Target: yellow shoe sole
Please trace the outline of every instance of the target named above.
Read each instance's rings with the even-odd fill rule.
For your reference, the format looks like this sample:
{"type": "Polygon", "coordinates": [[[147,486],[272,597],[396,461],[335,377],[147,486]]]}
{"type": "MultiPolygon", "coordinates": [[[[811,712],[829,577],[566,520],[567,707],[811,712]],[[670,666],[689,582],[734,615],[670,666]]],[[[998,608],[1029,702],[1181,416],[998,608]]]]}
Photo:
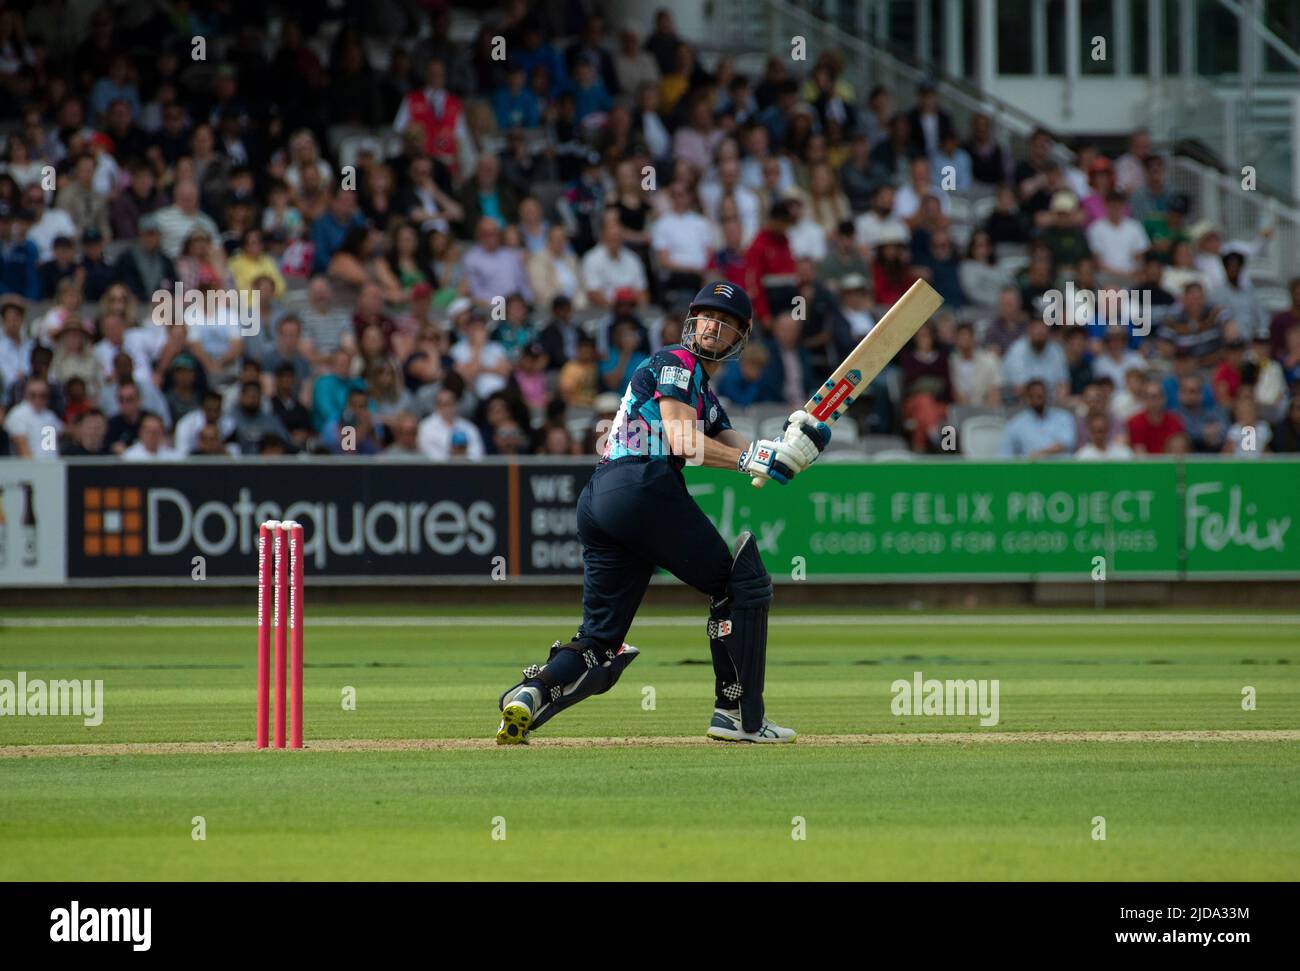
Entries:
{"type": "Polygon", "coordinates": [[[528,744],[527,735],[532,719],[532,714],[526,705],[517,703],[509,703],[502,712],[502,720],[496,736],[496,742],[500,745],[509,745],[528,744]]]}

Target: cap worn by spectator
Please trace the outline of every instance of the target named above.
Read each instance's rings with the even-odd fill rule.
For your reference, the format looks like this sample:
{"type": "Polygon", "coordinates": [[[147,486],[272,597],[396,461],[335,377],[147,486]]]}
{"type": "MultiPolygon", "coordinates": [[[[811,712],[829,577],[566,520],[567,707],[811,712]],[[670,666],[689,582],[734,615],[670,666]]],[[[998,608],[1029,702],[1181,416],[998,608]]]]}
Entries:
{"type": "Polygon", "coordinates": [[[411,299],[426,299],[432,296],[433,290],[431,286],[425,282],[421,282],[414,285],[411,291],[411,299]]]}
{"type": "Polygon", "coordinates": [[[854,273],[850,273],[841,278],[840,283],[840,288],[841,292],[848,292],[868,289],[865,277],[860,274],[854,273]]]}
{"type": "Polygon", "coordinates": [[[82,245],[89,245],[103,242],[103,236],[100,230],[95,228],[87,228],[82,236],[82,245]]]}
{"type": "Polygon", "coordinates": [[[1072,192],[1062,190],[1056,193],[1052,196],[1050,204],[1050,211],[1057,213],[1070,213],[1075,212],[1078,208],[1078,204],[1076,199],[1072,192]]]}
{"type": "Polygon", "coordinates": [[[150,232],[160,232],[160,227],[159,220],[157,216],[151,213],[141,217],[138,224],[138,228],[141,233],[150,232]]]}
{"type": "Polygon", "coordinates": [[[634,289],[628,288],[620,288],[615,292],[614,299],[615,304],[622,304],[635,305],[637,301],[637,293],[634,289]]]}

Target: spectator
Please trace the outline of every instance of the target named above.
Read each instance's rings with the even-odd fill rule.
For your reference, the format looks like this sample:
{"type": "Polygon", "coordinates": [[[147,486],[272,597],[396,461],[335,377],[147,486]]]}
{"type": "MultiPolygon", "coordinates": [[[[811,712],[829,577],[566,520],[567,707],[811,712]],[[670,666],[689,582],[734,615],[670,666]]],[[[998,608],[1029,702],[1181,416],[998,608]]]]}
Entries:
{"type": "Polygon", "coordinates": [[[41,300],[40,259],[39,247],[28,236],[26,226],[31,220],[30,213],[15,214],[9,203],[0,198],[0,293],[11,293],[32,301],[41,300]]]}
{"type": "Polygon", "coordinates": [[[830,237],[827,255],[817,266],[818,275],[837,287],[843,278],[851,275],[860,276],[865,279],[870,273],[870,267],[856,244],[854,222],[848,218],[838,223],[830,237]]]}
{"type": "Polygon", "coordinates": [[[768,386],[779,389],[779,400],[795,409],[806,402],[814,380],[808,351],[802,344],[802,322],[785,310],[775,316],[772,322],[771,337],[768,344],[769,354],[768,370],[764,377],[768,386]]]}
{"type": "Polygon", "coordinates": [[[1106,217],[1093,222],[1088,228],[1087,239],[1090,250],[1097,258],[1100,272],[1112,276],[1117,284],[1126,285],[1136,280],[1140,256],[1150,248],[1150,241],[1138,221],[1124,215],[1124,197],[1118,193],[1112,192],[1106,197],[1106,217]]]}
{"type": "Polygon", "coordinates": [[[1242,387],[1239,392],[1233,405],[1233,421],[1227,431],[1222,449],[1223,454],[1257,459],[1263,452],[1270,450],[1273,434],[1269,423],[1259,417],[1255,399],[1250,387],[1242,387]]]}
{"type": "Polygon", "coordinates": [[[424,459],[424,455],[419,446],[419,420],[410,412],[400,412],[394,416],[390,426],[392,433],[392,442],[383,451],[384,459],[389,460],[399,460],[408,461],[424,459]]]}
{"type": "Polygon", "coordinates": [[[1025,334],[1012,343],[1003,362],[1003,380],[1012,396],[1023,399],[1028,391],[1030,381],[1038,381],[1046,387],[1051,399],[1061,401],[1068,397],[1069,381],[1068,366],[1064,352],[1059,343],[1049,340],[1047,324],[1040,318],[1029,321],[1025,334]]]}
{"type": "Polygon", "coordinates": [[[510,361],[503,347],[489,338],[486,316],[477,308],[470,313],[463,337],[451,350],[451,357],[456,370],[479,399],[484,399],[503,388],[510,374],[510,361]]]}
{"type": "Polygon", "coordinates": [[[636,92],[644,85],[657,85],[660,79],[660,67],[654,56],[641,48],[637,30],[629,24],[619,31],[619,50],[613,57],[614,69],[619,90],[625,94],[636,92]]]}
{"type": "Polygon", "coordinates": [[[1241,253],[1231,252],[1224,255],[1222,259],[1225,283],[1209,295],[1210,302],[1222,307],[1229,317],[1236,323],[1239,333],[1243,338],[1252,339],[1256,334],[1269,332],[1268,317],[1253,287],[1246,286],[1242,283],[1245,258],[1241,253]]]}
{"type": "Polygon", "coordinates": [[[1227,416],[1217,403],[1205,403],[1204,383],[1198,374],[1190,374],[1179,381],[1178,406],[1173,412],[1179,419],[1193,451],[1200,452],[1218,452],[1223,448],[1229,424],[1227,416]]]}
{"type": "Polygon", "coordinates": [[[418,446],[423,455],[435,461],[446,461],[453,457],[464,457],[474,461],[480,460],[484,453],[482,438],[476,426],[467,419],[457,414],[458,396],[450,389],[444,388],[436,395],[434,412],[418,424],[418,446]]]}
{"type": "Polygon", "coordinates": [[[219,238],[220,232],[215,222],[199,208],[199,189],[194,181],[178,182],[173,191],[173,204],[159,209],[155,214],[161,237],[161,247],[164,254],[172,260],[181,255],[182,247],[196,230],[202,230],[210,240],[219,238]]]}
{"type": "Polygon", "coordinates": [[[501,228],[491,216],[483,216],[477,221],[476,244],[465,254],[464,263],[469,295],[479,306],[490,306],[495,299],[513,292],[521,293],[530,302],[533,296],[524,266],[523,255],[518,249],[503,246],[501,228]]]}
{"type": "Polygon", "coordinates": [[[74,421],[70,438],[60,449],[60,454],[65,457],[98,457],[110,454],[105,441],[107,430],[107,421],[103,413],[97,408],[92,407],[81,412],[74,421]]]}
{"type": "Polygon", "coordinates": [[[1285,350],[1288,331],[1300,324],[1300,275],[1290,279],[1288,286],[1290,304],[1288,308],[1275,314],[1269,325],[1270,355],[1278,358],[1285,350]]]}
{"type": "Polygon", "coordinates": [[[970,303],[984,309],[991,309],[997,307],[1001,290],[1011,286],[1013,282],[1009,273],[998,266],[992,237],[986,230],[977,229],[971,235],[966,254],[958,268],[958,278],[961,291],[970,303]]]}
{"type": "MultiPolygon", "coordinates": [[[[355,192],[341,190],[333,194],[328,206],[328,210],[313,221],[311,229],[311,239],[313,246],[313,272],[320,273],[328,268],[334,255],[342,246],[350,231],[364,227],[364,219],[359,211],[355,192]]],[[[166,239],[166,229],[164,224],[164,239],[166,239]]]]}
{"type": "Polygon", "coordinates": [[[602,309],[611,306],[618,291],[631,290],[635,295],[634,301],[638,306],[647,302],[647,279],[642,261],[629,249],[623,245],[623,229],[616,212],[607,210],[602,219],[601,242],[582,258],[581,265],[583,283],[589,304],[602,309]]]}
{"type": "Polygon", "coordinates": [[[70,180],[61,186],[56,198],[57,206],[71,217],[78,236],[91,229],[97,230],[105,239],[111,236],[107,198],[97,192],[93,184],[96,164],[93,155],[85,154],[77,158],[72,167],[70,180]]]}
{"type": "Polygon", "coordinates": [[[1142,371],[1147,370],[1147,362],[1141,355],[1129,348],[1128,331],[1123,328],[1111,326],[1103,330],[1102,348],[1100,353],[1094,357],[1092,364],[1093,375],[1110,377],[1116,387],[1124,386],[1126,373],[1133,370],[1142,371]]]}
{"type": "Polygon", "coordinates": [[[944,300],[945,306],[958,311],[968,302],[960,280],[960,263],[950,235],[945,229],[931,235],[927,252],[922,255],[918,263],[931,284],[944,300]]]}
{"type": "Polygon", "coordinates": [[[573,252],[563,226],[553,225],[547,229],[545,247],[527,257],[527,271],[531,289],[538,306],[554,306],[556,301],[562,298],[567,300],[570,308],[584,309],[588,299],[582,285],[580,265],[573,252]]]}
{"type": "Polygon", "coordinates": [[[952,382],[953,399],[957,404],[964,405],[998,407],[1001,403],[1001,368],[997,355],[989,349],[977,346],[972,324],[965,322],[957,324],[954,351],[948,361],[952,382]]]}
{"type": "Polygon", "coordinates": [[[150,300],[155,292],[171,290],[177,278],[176,264],[161,249],[161,235],[158,218],[153,215],[147,215],[140,220],[140,235],[117,259],[113,267],[117,277],[140,300],[150,300]]]}
{"type": "Polygon", "coordinates": [[[9,439],[11,448],[17,457],[28,459],[55,460],[58,456],[57,438],[64,426],[50,406],[50,387],[44,379],[33,377],[25,382],[20,402],[9,410],[4,419],[3,428],[9,439]]]}
{"type": "Polygon", "coordinates": [[[980,112],[971,117],[971,134],[964,147],[971,160],[971,171],[973,179],[977,186],[988,190],[1006,183],[1011,171],[1009,156],[995,138],[991,119],[987,114],[980,112]]]}
{"type": "Polygon", "coordinates": [[[911,445],[914,452],[925,452],[939,441],[940,429],[953,398],[948,349],[937,343],[933,324],[927,321],[898,355],[897,364],[902,380],[904,426],[911,431],[911,445]]]}
{"type": "MultiPolygon", "coordinates": [[[[490,219],[500,228],[517,221],[521,196],[515,188],[502,180],[500,162],[495,155],[483,154],[475,166],[473,177],[462,187],[456,209],[465,225],[477,227],[482,225],[483,220],[490,219]]],[[[439,200],[434,196],[441,209],[452,209],[448,204],[449,200],[439,200]]],[[[430,195],[433,191],[431,185],[425,189],[430,195]]]]}
{"type": "Polygon", "coordinates": [[[1224,343],[1222,357],[1213,373],[1213,388],[1216,400],[1225,409],[1230,407],[1235,400],[1242,384],[1242,364],[1247,343],[1243,338],[1234,336],[1224,343]]]}
{"type": "Polygon", "coordinates": [[[0,391],[15,383],[26,370],[25,362],[29,359],[33,342],[24,336],[24,329],[26,316],[25,303],[16,293],[0,297],[0,391]]]}
{"type": "Polygon", "coordinates": [[[28,186],[23,195],[24,209],[23,220],[29,224],[25,233],[26,239],[35,244],[40,262],[46,262],[53,258],[53,243],[59,237],[75,238],[78,234],[76,225],[68,213],[59,208],[47,208],[45,195],[40,184],[28,186]]]}
{"type": "MultiPolygon", "coordinates": [[[[349,391],[346,408],[334,422],[326,428],[321,437],[322,442],[333,455],[361,455],[372,456],[381,453],[383,446],[369,403],[367,391],[362,387],[355,387],[349,391]]],[[[286,434],[278,436],[282,440],[288,439],[286,434]]]]}
{"type": "Polygon", "coordinates": [[[1300,453],[1300,395],[1293,394],[1284,418],[1278,425],[1272,443],[1273,451],[1277,453],[1286,453],[1291,454],[1300,453]]]}
{"type": "Polygon", "coordinates": [[[623,320],[615,323],[609,352],[599,366],[599,377],[604,388],[622,395],[636,370],[648,360],[648,356],[641,348],[642,336],[633,322],[623,320]]]}
{"type": "Polygon", "coordinates": [[[873,268],[873,290],[877,308],[881,315],[900,298],[916,280],[916,276],[906,259],[906,240],[904,236],[895,232],[886,232],[878,240],[875,262],[873,268]]]}
{"type": "Polygon", "coordinates": [[[209,390],[200,395],[199,407],[189,411],[176,421],[174,429],[174,444],[176,451],[182,455],[189,455],[200,451],[200,436],[205,429],[212,428],[223,445],[218,453],[204,452],[204,454],[225,454],[224,442],[231,437],[235,429],[235,420],[222,412],[222,396],[217,391],[209,390]]]}
{"type": "Polygon", "coordinates": [[[435,58],[429,61],[425,70],[425,87],[407,93],[393,124],[393,131],[401,133],[413,125],[424,133],[423,151],[446,167],[455,179],[462,170],[458,146],[468,146],[471,142],[465,116],[460,99],[445,89],[446,71],[444,62],[435,58]]]}
{"type": "Polygon", "coordinates": [[[557,392],[564,403],[569,406],[590,407],[594,404],[599,383],[598,366],[599,357],[596,342],[590,337],[583,335],[578,337],[575,355],[561,366],[557,381],[557,392]]]}
{"type": "Polygon", "coordinates": [[[276,297],[283,297],[287,289],[285,281],[275,261],[265,250],[262,230],[258,228],[249,228],[243,232],[239,251],[229,260],[228,270],[237,289],[247,291],[253,290],[254,281],[263,276],[268,277],[272,280],[276,297]]]}
{"type": "Polygon", "coordinates": [[[1066,410],[1048,405],[1048,387],[1042,379],[1032,378],[1023,385],[1023,399],[1026,407],[1009,420],[1004,429],[998,453],[1002,457],[1023,457],[1034,458],[1073,453],[1075,445],[1075,422],[1066,410]]]}
{"type": "Polygon", "coordinates": [[[1130,135],[1128,151],[1117,160],[1115,167],[1116,190],[1126,195],[1130,195],[1148,187],[1147,175],[1148,163],[1151,158],[1151,146],[1149,133],[1139,130],[1130,135]]]}
{"type": "Polygon", "coordinates": [[[994,209],[985,221],[984,228],[989,234],[996,246],[1005,243],[1019,244],[1028,242],[1030,235],[1029,223],[1018,205],[1014,191],[1008,186],[1003,186],[996,192],[994,209]]]}
{"type": "Polygon", "coordinates": [[[550,372],[557,372],[565,362],[576,356],[578,342],[581,332],[572,319],[573,303],[568,297],[562,294],[554,297],[551,303],[552,315],[551,319],[538,335],[538,341],[546,357],[546,369],[550,372]]]}
{"type": "Polygon", "coordinates": [[[259,455],[264,438],[273,437],[283,442],[289,441],[289,434],[278,417],[264,406],[261,384],[254,379],[240,383],[236,407],[229,413],[234,422],[234,429],[230,437],[241,455],[259,455]]]}
{"type": "Polygon", "coordinates": [[[661,275],[660,286],[663,292],[688,291],[692,297],[703,284],[703,274],[709,265],[712,254],[712,226],[696,209],[687,186],[675,182],[669,189],[672,210],[656,219],[651,231],[651,243],[661,275]]]}
{"type": "Polygon", "coordinates": [[[1135,453],[1157,455],[1182,447],[1175,439],[1185,439],[1185,429],[1182,422],[1176,414],[1166,411],[1164,393],[1158,382],[1149,379],[1142,390],[1146,408],[1128,420],[1127,426],[1129,442],[1135,453]]]}
{"type": "Polygon", "coordinates": [[[727,363],[720,375],[717,387],[718,394],[735,407],[746,407],[759,403],[776,403],[782,401],[780,387],[771,380],[775,373],[767,367],[772,357],[764,343],[751,343],[746,345],[739,357],[727,363]]]}
{"type": "Polygon", "coordinates": [[[122,460],[134,462],[159,461],[176,461],[183,457],[181,453],[167,444],[166,431],[161,416],[146,412],[140,418],[137,440],[121,453],[122,460]]]}
{"type": "Polygon", "coordinates": [[[1111,438],[1109,422],[1105,415],[1090,415],[1086,422],[1086,441],[1075,454],[1076,458],[1086,460],[1126,460],[1133,458],[1133,452],[1126,443],[1111,438]]]}
{"type": "Polygon", "coordinates": [[[141,219],[165,206],[165,197],[158,187],[155,175],[151,167],[142,161],[136,161],[128,167],[130,177],[127,189],[117,194],[109,204],[109,220],[112,238],[126,240],[133,239],[141,233],[141,219]]]}
{"type": "Polygon", "coordinates": [[[81,279],[77,273],[77,266],[75,245],[71,239],[66,237],[58,237],[53,244],[53,258],[39,266],[41,285],[41,299],[48,300],[55,298],[59,285],[63,280],[68,280],[79,289],[81,279]]]}

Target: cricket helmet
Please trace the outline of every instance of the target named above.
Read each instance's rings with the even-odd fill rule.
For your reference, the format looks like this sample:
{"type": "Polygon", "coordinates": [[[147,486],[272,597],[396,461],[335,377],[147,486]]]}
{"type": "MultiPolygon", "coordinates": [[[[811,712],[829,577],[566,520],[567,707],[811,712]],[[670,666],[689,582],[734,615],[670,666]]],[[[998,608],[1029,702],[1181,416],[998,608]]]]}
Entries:
{"type": "Polygon", "coordinates": [[[727,281],[717,281],[706,284],[691,302],[683,327],[682,344],[699,358],[715,361],[724,361],[739,355],[747,342],[752,326],[752,305],[749,297],[743,288],[727,281]],[[701,346],[698,331],[699,312],[705,310],[721,311],[734,318],[738,325],[722,322],[722,330],[714,340],[724,345],[711,350],[701,346]],[[728,330],[733,332],[729,341],[726,340],[728,330]]]}

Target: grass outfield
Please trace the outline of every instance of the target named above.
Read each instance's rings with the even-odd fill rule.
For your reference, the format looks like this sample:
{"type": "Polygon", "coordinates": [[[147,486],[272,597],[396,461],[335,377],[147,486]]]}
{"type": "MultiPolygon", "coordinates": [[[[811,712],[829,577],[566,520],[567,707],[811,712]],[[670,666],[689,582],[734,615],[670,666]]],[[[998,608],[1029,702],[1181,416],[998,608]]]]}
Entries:
{"type": "MultiPolygon", "coordinates": [[[[813,736],[932,733],[1050,733],[1045,740],[1004,746],[962,742],[880,745],[546,747],[546,738],[700,738],[711,706],[712,676],[702,629],[668,620],[635,628],[630,639],[644,650],[613,691],[558,716],[528,749],[394,750],[402,739],[483,739],[495,731],[495,698],[553,639],[571,634],[572,618],[529,626],[308,626],[305,752],[213,752],[6,758],[18,746],[249,741],[252,737],[255,672],[252,626],[136,626],[131,612],[103,611],[105,627],[0,627],[0,678],[104,680],[104,724],[90,729],[74,718],[0,717],[0,879],[274,879],[677,878],[1282,880],[1300,876],[1300,622],[1212,624],[1143,615],[1129,623],[1083,624],[1046,611],[1029,618],[972,615],[966,625],[927,626],[916,615],[847,619],[825,626],[774,620],[769,651],[767,707],[776,720],[813,736]],[[928,678],[999,679],[999,724],[981,729],[977,717],[895,717],[890,682],[919,670],[928,678]],[[1290,732],[1282,741],[1096,740],[1092,732],[1290,732]],[[378,751],[310,751],[313,739],[393,740],[378,751]],[[1091,839],[1095,815],[1106,818],[1106,841],[1091,839]],[[207,840],[190,839],[195,816],[205,819],[207,840]],[[1257,710],[1241,709],[1246,685],[1257,691],[1257,710]],[[805,819],[806,840],[791,840],[793,817],[805,819]],[[504,817],[507,839],[492,839],[495,817],[504,817]],[[346,690],[355,689],[356,711],[340,705],[346,690]]],[[[374,612],[389,620],[436,610],[374,612]]],[[[346,619],[356,608],[311,614],[346,619]]],[[[500,615],[518,625],[525,608],[500,615]]]]}

